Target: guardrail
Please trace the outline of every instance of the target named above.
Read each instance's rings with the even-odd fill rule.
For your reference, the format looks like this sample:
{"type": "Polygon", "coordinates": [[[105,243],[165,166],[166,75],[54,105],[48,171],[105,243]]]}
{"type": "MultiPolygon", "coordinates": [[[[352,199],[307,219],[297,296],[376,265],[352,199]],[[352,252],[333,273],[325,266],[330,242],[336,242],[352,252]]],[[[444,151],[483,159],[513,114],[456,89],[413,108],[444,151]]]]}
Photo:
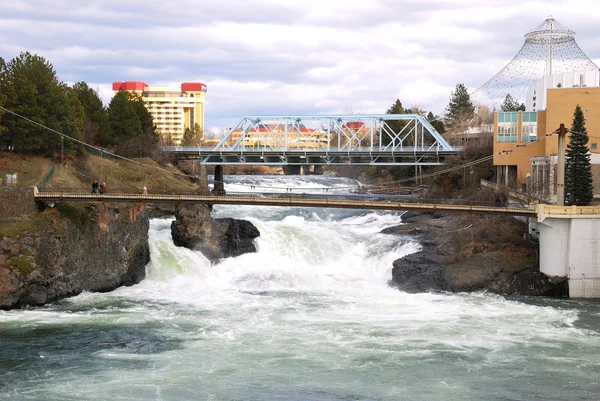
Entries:
{"type": "Polygon", "coordinates": [[[268,193],[252,194],[236,193],[224,195],[153,194],[123,193],[93,194],[88,192],[72,193],[61,191],[48,191],[37,192],[35,196],[37,201],[58,202],[123,202],[146,203],[196,203],[212,205],[223,204],[238,205],[308,207],[343,208],[377,210],[390,210],[394,211],[411,210],[456,212],[473,212],[532,216],[536,214],[535,209],[527,207],[501,207],[478,204],[434,203],[426,202],[421,199],[413,202],[404,200],[401,202],[389,199],[365,199],[363,195],[358,195],[353,199],[347,199],[347,195],[342,195],[338,197],[308,194],[293,195],[278,193],[268,193]]]}
{"type": "Polygon", "coordinates": [[[41,188],[42,188],[50,181],[54,174],[56,169],[56,165],[55,163],[52,167],[40,182],[39,182],[37,186],[41,188]]]}

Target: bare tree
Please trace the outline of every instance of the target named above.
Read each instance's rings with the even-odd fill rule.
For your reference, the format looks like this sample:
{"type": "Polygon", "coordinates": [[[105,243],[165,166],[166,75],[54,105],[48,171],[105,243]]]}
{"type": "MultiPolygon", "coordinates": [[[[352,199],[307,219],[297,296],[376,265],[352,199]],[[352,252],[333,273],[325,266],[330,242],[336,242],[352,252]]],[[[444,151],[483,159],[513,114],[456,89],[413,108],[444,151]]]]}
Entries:
{"type": "Polygon", "coordinates": [[[362,114],[361,110],[350,106],[346,106],[343,111],[343,114],[348,115],[357,115],[362,114]]]}

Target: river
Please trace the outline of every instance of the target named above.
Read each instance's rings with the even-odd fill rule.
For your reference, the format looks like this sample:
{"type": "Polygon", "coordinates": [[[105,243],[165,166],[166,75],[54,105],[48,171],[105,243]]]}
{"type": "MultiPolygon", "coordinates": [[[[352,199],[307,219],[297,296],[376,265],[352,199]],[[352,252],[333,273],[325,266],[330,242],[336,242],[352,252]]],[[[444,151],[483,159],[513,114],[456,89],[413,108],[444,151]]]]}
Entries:
{"type": "MultiPolygon", "coordinates": [[[[106,293],[87,293],[42,307],[0,312],[0,400],[280,400],[285,401],[396,400],[600,400],[600,301],[516,297],[508,298],[484,293],[458,294],[406,294],[388,286],[393,260],[419,250],[420,244],[411,238],[379,234],[381,229],[401,223],[400,213],[347,210],[220,206],[213,211],[216,217],[247,218],[259,228],[258,253],[228,259],[214,266],[200,253],[174,246],[170,236],[170,219],[152,219],[150,230],[151,261],[147,268],[147,278],[140,284],[106,293]]],[[[274,177],[228,176],[227,190],[248,190],[249,186],[305,187],[304,191],[335,193],[355,184],[352,180],[326,177],[274,177]]]]}

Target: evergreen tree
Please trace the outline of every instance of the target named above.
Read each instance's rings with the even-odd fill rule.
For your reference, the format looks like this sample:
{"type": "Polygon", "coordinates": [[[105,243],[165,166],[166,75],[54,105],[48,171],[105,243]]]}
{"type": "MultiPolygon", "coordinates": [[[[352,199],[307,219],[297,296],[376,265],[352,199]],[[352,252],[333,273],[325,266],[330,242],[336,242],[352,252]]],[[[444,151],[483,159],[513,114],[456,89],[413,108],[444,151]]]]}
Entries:
{"type": "Polygon", "coordinates": [[[129,94],[125,91],[118,91],[111,100],[108,107],[108,114],[111,133],[110,144],[117,144],[121,141],[131,138],[140,136],[142,131],[142,126],[140,120],[133,103],[129,101],[129,94]]]}
{"type": "MultiPolygon", "coordinates": [[[[387,127],[383,130],[382,135],[382,145],[386,146],[392,142],[394,136],[402,131],[402,130],[406,125],[406,121],[396,120],[388,120],[384,122],[389,126],[389,130],[387,127]]],[[[403,107],[399,99],[397,99],[391,107],[387,109],[386,114],[406,114],[407,112],[403,107]]],[[[396,139],[396,145],[398,142],[396,139]]]]}
{"type": "Polygon", "coordinates": [[[445,127],[443,121],[437,116],[436,116],[431,112],[430,111],[427,115],[427,119],[431,125],[435,128],[437,132],[441,134],[445,133],[445,127]]]}
{"type": "Polygon", "coordinates": [[[457,84],[455,91],[451,93],[450,101],[446,109],[445,117],[446,125],[455,130],[461,128],[465,128],[474,117],[475,109],[468,92],[464,84],[457,84]]]}
{"type": "MultiPolygon", "coordinates": [[[[24,52],[0,68],[0,91],[3,95],[4,107],[52,129],[78,139],[82,139],[83,131],[81,105],[68,86],[59,81],[51,64],[42,57],[24,52]]],[[[11,143],[17,151],[34,151],[47,150],[60,146],[60,136],[46,129],[8,113],[2,116],[2,123],[6,129],[5,140],[11,143]]],[[[65,149],[72,150],[78,149],[71,141],[65,141],[65,149]]]]}
{"type": "Polygon", "coordinates": [[[155,125],[153,121],[153,117],[146,107],[141,95],[139,93],[127,92],[127,97],[129,101],[132,105],[139,119],[141,127],[141,136],[150,138],[154,137],[158,138],[155,125]]]}
{"type": "Polygon", "coordinates": [[[574,117],[570,135],[570,140],[567,146],[565,158],[565,204],[584,206],[589,205],[593,198],[593,190],[591,166],[589,150],[587,144],[589,139],[585,125],[585,119],[581,108],[578,104],[574,113],[574,117]]]}
{"type": "Polygon", "coordinates": [[[513,98],[510,94],[507,94],[503,102],[500,107],[501,107],[501,111],[505,112],[524,111],[525,111],[525,105],[522,103],[520,104],[515,100],[513,98]]]}
{"type": "Polygon", "coordinates": [[[204,138],[203,131],[198,123],[195,123],[193,129],[187,128],[183,136],[181,146],[199,146],[204,138]]]}
{"type": "Polygon", "coordinates": [[[84,122],[84,133],[85,141],[89,143],[98,143],[104,146],[110,145],[111,136],[108,115],[106,110],[97,92],[91,88],[84,82],[78,82],[73,85],[73,89],[83,107],[85,115],[84,122]]]}

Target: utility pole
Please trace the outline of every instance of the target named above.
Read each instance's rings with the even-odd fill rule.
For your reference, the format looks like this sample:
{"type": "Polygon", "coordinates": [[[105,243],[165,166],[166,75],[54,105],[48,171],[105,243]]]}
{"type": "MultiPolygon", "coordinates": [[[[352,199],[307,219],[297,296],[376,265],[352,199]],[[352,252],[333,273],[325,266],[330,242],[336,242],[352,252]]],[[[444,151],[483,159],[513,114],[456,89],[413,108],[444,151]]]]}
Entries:
{"type": "Polygon", "coordinates": [[[566,130],[565,125],[561,122],[558,134],[558,155],[557,178],[557,205],[564,206],[564,192],[565,170],[565,159],[566,137],[566,130]]]}

